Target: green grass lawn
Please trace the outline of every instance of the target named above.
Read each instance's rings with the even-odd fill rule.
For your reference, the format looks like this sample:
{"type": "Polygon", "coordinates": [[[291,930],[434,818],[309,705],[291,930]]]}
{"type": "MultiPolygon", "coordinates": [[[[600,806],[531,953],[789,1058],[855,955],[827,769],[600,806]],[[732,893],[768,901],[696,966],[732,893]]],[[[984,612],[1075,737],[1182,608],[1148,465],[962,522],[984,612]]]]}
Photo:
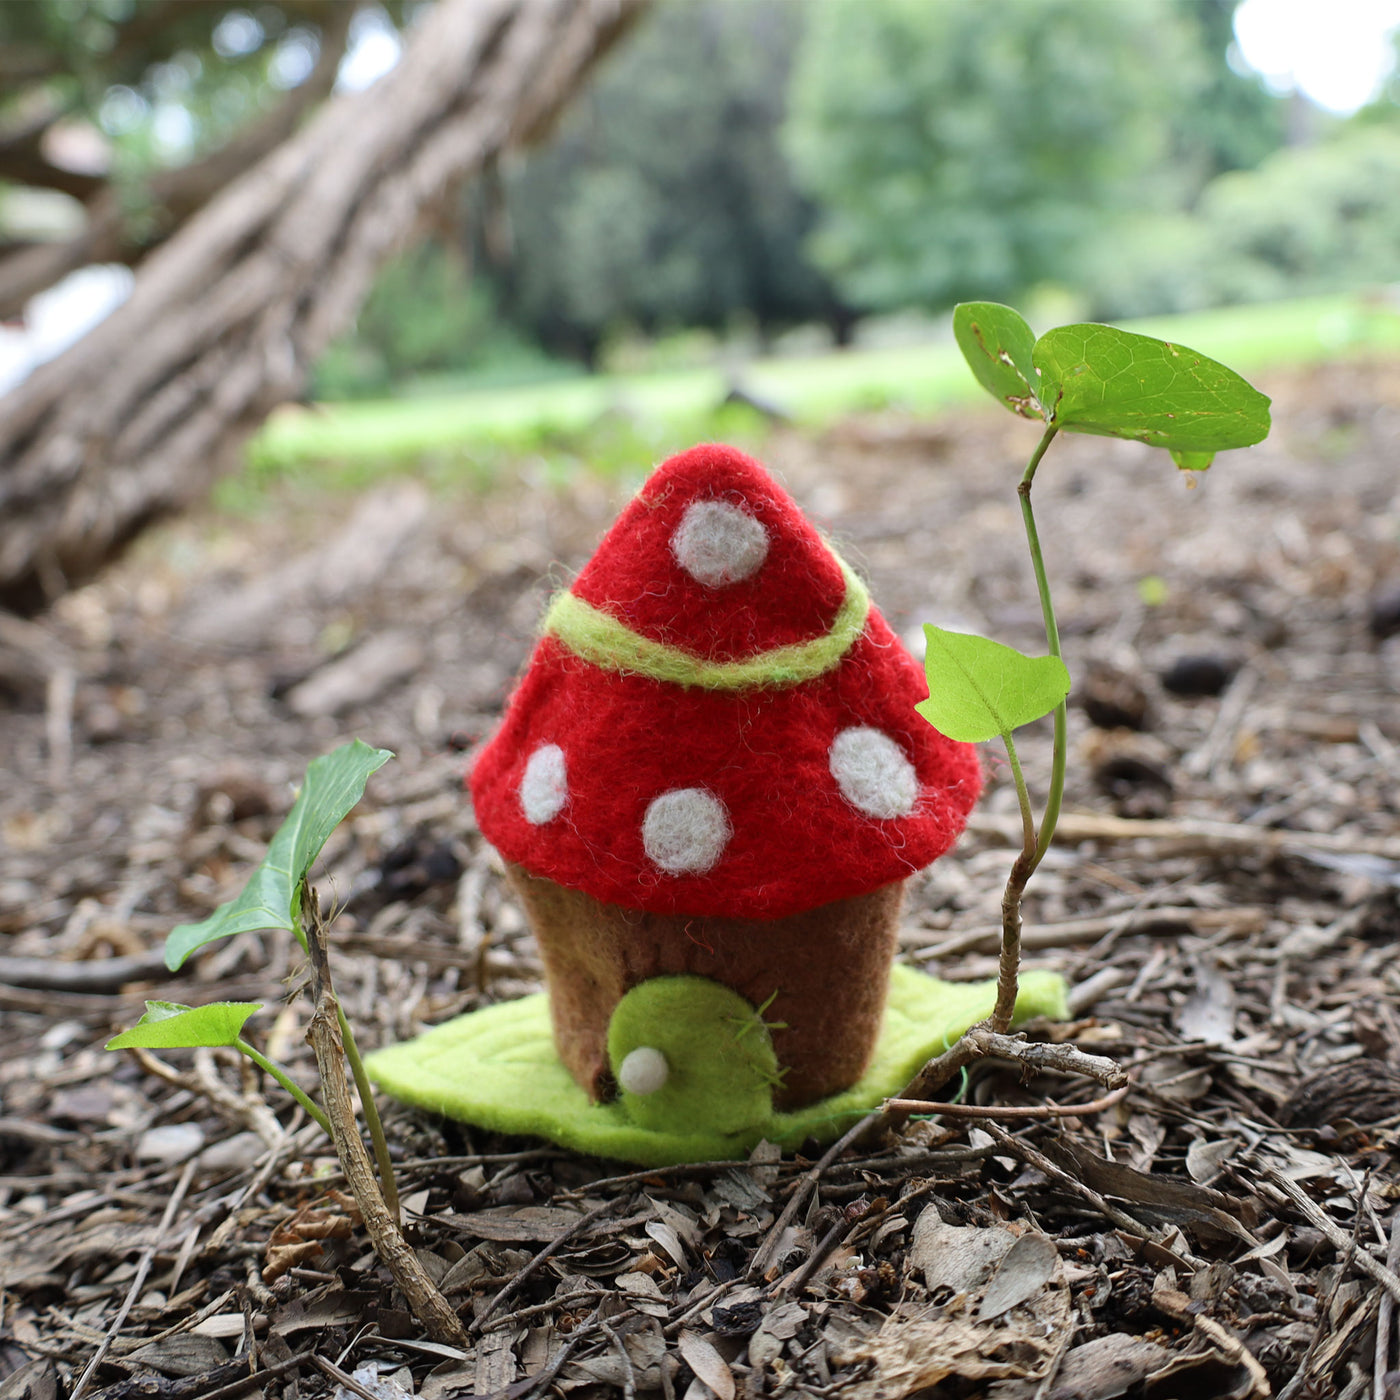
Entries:
{"type": "MultiPolygon", "coordinates": [[[[983,396],[949,336],[946,343],[826,352],[816,356],[751,360],[728,373],[716,367],[647,374],[583,376],[534,384],[383,401],[329,404],[279,410],[249,447],[249,471],[233,489],[240,496],[273,479],[312,470],[322,485],[353,486],[392,470],[413,469],[438,482],[487,479],[505,457],[538,453],[547,473],[567,474],[581,460],[603,469],[630,464],[642,471],[664,454],[709,436],[752,441],[762,436],[763,418],[751,410],[722,405],[726,394],[735,384],[802,425],[817,428],[852,412],[890,406],[924,414],[983,396]]],[[[1400,353],[1400,313],[1353,294],[1134,321],[1126,327],[1196,348],[1247,375],[1274,367],[1300,365],[1368,353],[1400,353]]]]}

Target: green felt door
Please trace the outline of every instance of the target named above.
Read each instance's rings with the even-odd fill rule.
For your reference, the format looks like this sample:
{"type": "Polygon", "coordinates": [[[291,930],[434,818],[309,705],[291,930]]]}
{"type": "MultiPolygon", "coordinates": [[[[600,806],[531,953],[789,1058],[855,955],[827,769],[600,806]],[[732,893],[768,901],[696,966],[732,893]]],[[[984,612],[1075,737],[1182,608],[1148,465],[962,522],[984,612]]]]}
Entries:
{"type": "Polygon", "coordinates": [[[782,1080],[769,1032],[759,1012],[739,994],[707,978],[677,975],[649,979],[625,994],[609,1021],[608,1054],[628,1117],[637,1125],[659,1132],[692,1132],[698,1123],[725,1135],[763,1126],[772,1116],[772,1094],[782,1080]],[[629,1055],[646,1047],[664,1057],[665,1082],[648,1093],[629,1092],[623,1063],[629,1055]]]}

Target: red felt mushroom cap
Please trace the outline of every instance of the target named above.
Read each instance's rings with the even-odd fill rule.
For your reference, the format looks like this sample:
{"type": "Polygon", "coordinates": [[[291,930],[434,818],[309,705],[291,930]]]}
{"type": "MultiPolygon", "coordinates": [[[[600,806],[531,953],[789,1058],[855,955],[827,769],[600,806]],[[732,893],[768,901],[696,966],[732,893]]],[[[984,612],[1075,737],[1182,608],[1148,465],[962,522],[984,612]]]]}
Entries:
{"type": "Polygon", "coordinates": [[[921,669],[869,602],[864,587],[762,467],[732,448],[705,444],[660,466],[619,518],[568,592],[558,595],[500,729],[475,762],[470,785],[481,830],[509,861],[604,902],[661,913],[775,919],[900,880],[943,854],[961,830],[981,785],[976,751],[936,733],[913,709],[928,693],[921,669]]]}

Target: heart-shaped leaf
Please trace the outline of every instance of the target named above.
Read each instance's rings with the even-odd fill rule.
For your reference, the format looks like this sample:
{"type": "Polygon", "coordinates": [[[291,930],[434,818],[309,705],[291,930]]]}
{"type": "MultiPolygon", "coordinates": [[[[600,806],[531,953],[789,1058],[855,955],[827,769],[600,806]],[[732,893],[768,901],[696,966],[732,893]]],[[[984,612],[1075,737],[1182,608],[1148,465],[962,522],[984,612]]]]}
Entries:
{"type": "Polygon", "coordinates": [[[1177,464],[1196,471],[1206,464],[1197,456],[1261,442],[1270,430],[1270,400],[1225,366],[1185,347],[1104,325],[1083,324],[1060,327],[1045,334],[1034,345],[1033,360],[1042,377],[1042,398],[1053,422],[1064,430],[1136,440],[1191,457],[1177,464]]]}
{"type": "Polygon", "coordinates": [[[1045,419],[1039,392],[1040,377],[1033,363],[1034,335],[1029,325],[1014,309],[992,302],[961,303],[954,309],[953,326],[955,339],[975,377],[993,396],[1023,417],[1045,419]]]}
{"type": "Polygon", "coordinates": [[[232,1047],[238,1044],[243,1025],[254,1013],[262,1009],[262,1004],[222,1002],[196,1008],[163,1001],[147,1001],[145,1013],[135,1026],[113,1037],[105,1047],[110,1050],[138,1047],[152,1049],[211,1047],[232,1047]]]}
{"type": "Polygon", "coordinates": [[[368,777],[394,756],[390,751],[372,748],[357,739],[311,762],[297,800],[241,894],[199,923],[176,926],[166,938],[165,961],[175,971],[192,952],[215,940],[235,934],[277,928],[295,931],[300,912],[300,891],[303,880],[333,830],[362,797],[368,777]]]}
{"type": "Polygon", "coordinates": [[[962,742],[980,742],[1004,735],[1055,710],[1070,690],[1070,675],[1061,659],[1051,656],[1032,657],[980,636],[947,631],[932,625],[924,625],[927,647],[925,667],[930,692],[929,699],[916,705],[917,711],[943,735],[962,742]]]}

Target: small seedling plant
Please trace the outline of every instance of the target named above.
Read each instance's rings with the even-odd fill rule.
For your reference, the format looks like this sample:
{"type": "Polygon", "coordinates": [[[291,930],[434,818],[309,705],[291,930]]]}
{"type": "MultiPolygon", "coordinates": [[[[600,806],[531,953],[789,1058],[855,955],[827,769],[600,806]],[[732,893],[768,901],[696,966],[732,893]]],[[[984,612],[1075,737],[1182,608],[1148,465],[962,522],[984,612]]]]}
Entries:
{"type": "MultiPolygon", "coordinates": [[[[165,963],[170,970],[177,971],[192,954],[213,942],[242,933],[281,929],[292,932],[309,956],[316,957],[312,942],[321,936],[314,896],[308,885],[308,874],[332,832],[362,798],[368,778],[394,755],[357,740],[311,762],[295,803],[242,892],[200,923],[175,926],[165,941],[165,963]]],[[[329,1136],[334,1136],[328,1116],[284,1069],[243,1038],[244,1024],[263,1007],[260,1003],[219,1002],[197,1007],[150,1000],[139,1023],[108,1041],[108,1050],[228,1047],[239,1051],[284,1087],[329,1136]]],[[[397,1215],[397,1195],[385,1137],[350,1024],[337,1004],[337,1017],[346,1060],[356,1083],[375,1154],[385,1200],[397,1215]]]]}
{"type": "Polygon", "coordinates": [[[436,1343],[461,1348],[471,1345],[459,1317],[435,1285],[400,1231],[398,1193],[384,1132],[354,1035],[332,988],[324,922],[307,876],[329,837],[362,797],[368,778],[394,756],[356,740],[310,763],[294,806],[241,893],[200,923],[176,926],[166,938],[165,962],[173,972],[193,953],[215,941],[241,933],[284,928],[294,934],[308,956],[315,1007],[308,1036],[315,1048],[324,1107],[317,1105],[286,1071],[245,1040],[242,1029],[261,1004],[222,1002],[196,1007],[152,1000],[139,1023],[109,1041],[107,1049],[159,1049],[229,1047],[241,1052],[281,1084],[330,1137],[373,1245],[397,1282],[410,1308],[436,1343]],[[356,1084],[376,1163],[372,1168],[359,1133],[344,1077],[347,1063],[356,1084]]]}
{"type": "Polygon", "coordinates": [[[1180,470],[1197,473],[1209,468],[1217,452],[1260,443],[1270,431],[1270,400],[1224,365],[1179,345],[1097,323],[1062,326],[1037,338],[1018,311],[992,302],[959,304],[952,320],[956,340],[977,381],[1012,412],[1045,425],[1017,486],[1026,538],[1042,610],[1048,654],[1033,657],[983,637],[925,625],[929,699],[916,706],[922,716],[948,737],[970,743],[1002,739],[1017,794],[1022,823],[1022,844],[1008,876],[1002,902],[1002,941],[997,995],[990,1029],[1000,1035],[1009,1029],[1017,995],[1023,892],[1053,840],[1063,798],[1067,753],[1067,698],[1072,680],[1062,658],[1056,616],[1032,505],[1032,486],[1042,459],[1061,431],[1135,440],[1167,451],[1180,470]],[[1043,808],[1037,821],[1013,736],[1016,729],[1054,713],[1051,771],[1043,808]]]}

